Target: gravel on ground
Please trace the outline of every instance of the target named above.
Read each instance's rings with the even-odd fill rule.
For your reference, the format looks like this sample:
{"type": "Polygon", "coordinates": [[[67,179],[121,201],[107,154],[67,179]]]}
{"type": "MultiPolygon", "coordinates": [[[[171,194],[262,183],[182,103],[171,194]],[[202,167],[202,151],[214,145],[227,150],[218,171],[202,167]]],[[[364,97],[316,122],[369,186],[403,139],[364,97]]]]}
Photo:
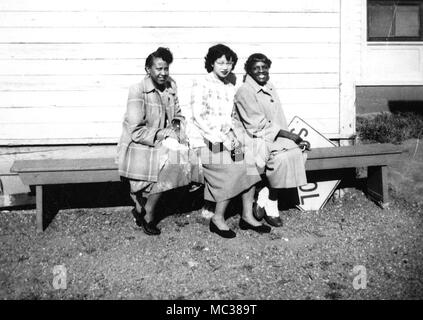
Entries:
{"type": "Polygon", "coordinates": [[[117,207],[61,210],[43,233],[36,233],[35,210],[4,211],[0,213],[0,299],[331,299],[423,299],[423,207],[398,197],[391,201],[389,208],[383,210],[366,198],[360,190],[352,189],[341,198],[329,201],[321,211],[303,212],[292,208],[283,213],[284,224],[283,228],[273,228],[270,234],[261,235],[251,231],[239,230],[239,213],[229,217],[229,225],[238,233],[236,238],[227,240],[209,232],[207,219],[203,217],[200,210],[169,215],[158,224],[163,233],[159,236],[147,236],[133,222],[129,207],[117,207]]]}

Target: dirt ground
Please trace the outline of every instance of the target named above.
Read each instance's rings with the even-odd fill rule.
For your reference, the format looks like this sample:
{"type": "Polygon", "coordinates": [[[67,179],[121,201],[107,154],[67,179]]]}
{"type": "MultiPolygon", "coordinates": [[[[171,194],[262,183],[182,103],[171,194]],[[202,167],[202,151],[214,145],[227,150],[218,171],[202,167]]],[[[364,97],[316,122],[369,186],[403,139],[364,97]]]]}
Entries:
{"type": "Polygon", "coordinates": [[[390,173],[391,202],[389,208],[382,210],[372,202],[358,189],[351,189],[340,199],[331,199],[321,211],[305,212],[291,209],[284,212],[284,227],[272,229],[271,233],[266,235],[240,230],[238,226],[239,216],[236,212],[228,220],[238,237],[230,240],[222,239],[208,231],[208,220],[202,216],[200,210],[168,215],[159,224],[163,234],[157,237],[146,236],[133,222],[129,206],[100,208],[61,210],[44,233],[36,234],[35,210],[2,211],[0,215],[0,299],[423,299],[423,209],[421,195],[414,194],[419,187],[419,183],[411,185],[405,181],[411,177],[418,179],[422,173],[417,168],[423,161],[414,140],[404,144],[411,151],[404,153],[402,162],[393,167],[390,173]],[[405,166],[414,155],[415,167],[405,166]],[[398,173],[405,179],[400,181],[398,173]]]}
{"type": "Polygon", "coordinates": [[[415,203],[423,206],[423,143],[418,139],[410,139],[402,143],[403,153],[400,159],[392,165],[390,169],[389,180],[392,191],[398,196],[407,199],[408,202],[415,203]]]}

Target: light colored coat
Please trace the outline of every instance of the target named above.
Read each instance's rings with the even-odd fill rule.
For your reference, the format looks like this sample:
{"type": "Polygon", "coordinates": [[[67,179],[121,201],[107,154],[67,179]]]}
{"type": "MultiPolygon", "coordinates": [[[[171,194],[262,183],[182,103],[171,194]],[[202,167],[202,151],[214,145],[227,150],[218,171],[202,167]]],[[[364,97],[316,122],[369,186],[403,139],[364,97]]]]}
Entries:
{"type": "Polygon", "coordinates": [[[306,184],[305,166],[304,168],[305,159],[297,145],[290,139],[278,137],[280,129],[288,131],[288,125],[275,87],[269,82],[264,86],[260,86],[251,76],[247,75],[244,83],[238,90],[235,96],[235,121],[239,123],[238,128],[242,127],[246,133],[244,142],[246,149],[246,160],[249,165],[255,164],[260,174],[265,172],[271,187],[276,188],[290,188],[306,184]]]}

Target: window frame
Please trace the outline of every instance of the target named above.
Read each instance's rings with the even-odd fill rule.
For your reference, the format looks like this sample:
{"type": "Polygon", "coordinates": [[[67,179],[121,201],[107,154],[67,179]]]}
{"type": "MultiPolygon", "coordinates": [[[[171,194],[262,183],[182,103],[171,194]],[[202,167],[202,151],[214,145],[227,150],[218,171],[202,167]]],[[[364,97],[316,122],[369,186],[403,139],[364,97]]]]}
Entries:
{"type": "MultiPolygon", "coordinates": [[[[423,42],[423,1],[415,0],[366,0],[367,15],[366,20],[367,25],[367,29],[366,34],[368,42],[423,42]],[[403,6],[415,5],[419,5],[419,13],[420,21],[419,36],[404,36],[370,37],[370,13],[369,6],[372,4],[377,4],[389,6],[397,5],[398,6],[405,5],[403,6]]],[[[395,25],[395,16],[392,23],[395,25]]]]}

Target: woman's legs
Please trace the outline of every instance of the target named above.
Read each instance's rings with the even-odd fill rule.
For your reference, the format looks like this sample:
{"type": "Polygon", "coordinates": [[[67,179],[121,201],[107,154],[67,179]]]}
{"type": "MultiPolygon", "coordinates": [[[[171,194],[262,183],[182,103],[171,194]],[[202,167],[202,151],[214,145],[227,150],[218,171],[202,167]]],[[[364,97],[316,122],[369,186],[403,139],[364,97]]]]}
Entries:
{"type": "Polygon", "coordinates": [[[148,195],[148,197],[143,197],[142,192],[134,193],[130,193],[131,197],[135,204],[135,207],[132,212],[134,216],[137,225],[143,228],[144,232],[149,235],[159,235],[161,230],[156,227],[156,222],[154,221],[156,213],[156,207],[162,193],[157,193],[148,195]]]}
{"type": "Polygon", "coordinates": [[[227,207],[231,199],[227,199],[227,200],[216,202],[215,211],[214,215],[211,219],[214,224],[221,230],[229,230],[229,228],[225,221],[224,215],[227,207]]]}
{"type": "Polygon", "coordinates": [[[247,222],[251,225],[255,226],[259,226],[262,224],[254,218],[253,213],[253,206],[255,191],[255,186],[252,186],[251,188],[246,191],[242,194],[242,204],[243,208],[242,215],[242,219],[247,222]]]}
{"type": "MultiPolygon", "coordinates": [[[[242,199],[242,204],[243,208],[242,215],[242,219],[248,223],[253,226],[259,226],[262,224],[256,220],[253,215],[252,207],[254,199],[255,189],[255,185],[250,188],[241,195],[242,199]]],[[[214,215],[211,219],[216,226],[221,230],[229,230],[229,228],[225,221],[224,214],[229,203],[230,199],[219,202],[217,202],[214,215]]]]}
{"type": "Polygon", "coordinates": [[[267,223],[275,227],[281,227],[283,226],[283,222],[280,216],[278,205],[279,191],[280,190],[269,187],[269,197],[267,203],[265,207],[266,211],[266,215],[264,217],[267,223]]]}
{"type": "Polygon", "coordinates": [[[156,212],[155,212],[157,205],[158,202],[161,197],[162,193],[156,193],[154,194],[150,194],[148,197],[144,207],[146,212],[144,218],[147,223],[154,221],[155,216],[156,212]]]}

